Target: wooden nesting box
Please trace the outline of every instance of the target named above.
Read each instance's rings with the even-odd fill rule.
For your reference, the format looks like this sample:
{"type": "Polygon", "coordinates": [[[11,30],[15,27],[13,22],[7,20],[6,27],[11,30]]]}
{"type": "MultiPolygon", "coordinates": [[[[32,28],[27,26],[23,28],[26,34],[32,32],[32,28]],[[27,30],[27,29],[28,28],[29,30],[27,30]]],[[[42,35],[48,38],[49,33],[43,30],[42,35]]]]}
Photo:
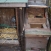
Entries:
{"type": "Polygon", "coordinates": [[[30,24],[30,27],[33,28],[34,26],[34,28],[38,27],[41,28],[42,27],[45,22],[46,24],[46,21],[45,12],[43,8],[27,8],[26,11],[27,18],[28,22],[27,20],[28,24],[30,24]]]}
{"type": "Polygon", "coordinates": [[[41,24],[46,23],[46,19],[44,9],[42,8],[27,8],[26,11],[27,16],[28,20],[28,23],[43,23],[41,24]]]}
{"type": "MultiPolygon", "coordinates": [[[[49,35],[51,34],[51,31],[48,29],[43,27],[47,27],[46,22],[47,24],[47,15],[44,8],[40,8],[32,7],[28,7],[30,8],[26,8],[26,24],[25,25],[27,24],[29,26],[26,26],[24,26],[28,28],[25,28],[25,32],[26,42],[26,48],[27,50],[36,49],[34,48],[39,49],[46,49],[46,47],[49,35]]],[[[37,49],[37,51],[38,51],[38,50],[37,49]]]]}

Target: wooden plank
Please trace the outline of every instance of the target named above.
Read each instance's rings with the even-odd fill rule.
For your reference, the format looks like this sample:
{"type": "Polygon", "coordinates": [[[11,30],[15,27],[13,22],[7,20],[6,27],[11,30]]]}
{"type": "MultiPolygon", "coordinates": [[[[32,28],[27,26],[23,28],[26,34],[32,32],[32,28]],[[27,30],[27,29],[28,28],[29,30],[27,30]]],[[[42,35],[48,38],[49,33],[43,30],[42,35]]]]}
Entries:
{"type": "Polygon", "coordinates": [[[26,7],[26,4],[24,3],[11,3],[7,4],[9,3],[3,3],[5,4],[0,4],[0,7],[26,7]]]}
{"type": "Polygon", "coordinates": [[[32,7],[39,8],[48,8],[48,6],[44,5],[28,5],[28,7],[32,7]]]}
{"type": "Polygon", "coordinates": [[[0,40],[0,44],[17,44],[18,45],[19,44],[18,40],[0,40]]]}
{"type": "Polygon", "coordinates": [[[26,38],[26,49],[30,49],[29,50],[32,48],[37,48],[41,49],[42,48],[46,49],[47,42],[47,38],[41,37],[32,37],[30,38],[26,38]]]}
{"type": "Polygon", "coordinates": [[[46,18],[28,18],[28,22],[29,24],[34,23],[34,24],[37,23],[43,23],[41,24],[46,23],[46,18]]]}
{"type": "Polygon", "coordinates": [[[32,34],[26,34],[25,37],[50,37],[51,35],[38,35],[34,34],[36,35],[32,34]]]}
{"type": "Polygon", "coordinates": [[[19,44],[0,44],[0,46],[4,46],[8,47],[15,46],[19,46],[19,44]]]}
{"type": "Polygon", "coordinates": [[[33,28],[29,29],[25,29],[25,33],[26,37],[28,35],[44,35],[51,36],[51,31],[46,29],[36,28],[33,29],[33,28]]]}

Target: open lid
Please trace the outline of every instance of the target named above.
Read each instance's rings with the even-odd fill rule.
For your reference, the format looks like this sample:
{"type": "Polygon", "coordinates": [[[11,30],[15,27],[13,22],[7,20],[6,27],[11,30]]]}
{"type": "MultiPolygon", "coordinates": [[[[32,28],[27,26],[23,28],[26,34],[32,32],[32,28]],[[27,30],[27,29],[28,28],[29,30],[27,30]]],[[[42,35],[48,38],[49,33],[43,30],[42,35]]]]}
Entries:
{"type": "Polygon", "coordinates": [[[0,0],[0,7],[25,7],[27,2],[29,1],[27,0],[0,0]]]}
{"type": "Polygon", "coordinates": [[[43,8],[47,8],[48,6],[46,4],[47,1],[45,0],[28,0],[27,6],[30,7],[36,7],[43,8]]]}

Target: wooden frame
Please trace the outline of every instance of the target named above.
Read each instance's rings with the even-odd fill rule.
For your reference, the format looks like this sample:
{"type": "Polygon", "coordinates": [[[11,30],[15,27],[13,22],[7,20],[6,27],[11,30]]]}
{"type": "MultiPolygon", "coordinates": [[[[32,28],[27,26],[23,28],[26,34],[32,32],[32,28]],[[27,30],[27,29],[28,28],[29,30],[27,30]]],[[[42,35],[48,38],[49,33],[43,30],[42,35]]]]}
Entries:
{"type": "Polygon", "coordinates": [[[0,3],[0,7],[26,7],[26,4],[24,3],[0,3]]]}

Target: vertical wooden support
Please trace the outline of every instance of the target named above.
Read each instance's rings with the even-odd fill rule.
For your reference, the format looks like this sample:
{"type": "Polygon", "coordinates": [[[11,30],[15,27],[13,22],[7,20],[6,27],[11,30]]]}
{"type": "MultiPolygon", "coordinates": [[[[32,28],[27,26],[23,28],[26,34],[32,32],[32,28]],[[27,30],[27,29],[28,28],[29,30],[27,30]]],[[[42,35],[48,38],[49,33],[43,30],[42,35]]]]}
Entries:
{"type": "Polygon", "coordinates": [[[22,51],[26,51],[25,46],[25,31],[24,27],[25,19],[25,12],[23,7],[22,10],[22,16],[23,22],[22,20],[23,26],[23,30],[22,35],[23,33],[22,40],[22,51]]]}
{"type": "Polygon", "coordinates": [[[24,8],[19,8],[17,9],[16,7],[16,18],[17,22],[16,20],[18,27],[17,25],[18,33],[19,42],[21,49],[19,50],[24,51],[25,51],[25,36],[24,23],[24,8]],[[17,14],[17,12],[18,12],[18,13],[17,14]],[[18,15],[18,16],[17,17],[17,15],[18,15]]]}
{"type": "Polygon", "coordinates": [[[24,8],[23,8],[18,9],[20,10],[20,28],[21,40],[21,51],[25,51],[25,35],[24,24],[24,8]]]}
{"type": "Polygon", "coordinates": [[[21,46],[21,42],[20,39],[21,41],[20,32],[20,27],[19,29],[20,25],[19,16],[19,8],[15,8],[16,16],[16,22],[17,28],[17,32],[19,44],[20,48],[21,46]]]}

